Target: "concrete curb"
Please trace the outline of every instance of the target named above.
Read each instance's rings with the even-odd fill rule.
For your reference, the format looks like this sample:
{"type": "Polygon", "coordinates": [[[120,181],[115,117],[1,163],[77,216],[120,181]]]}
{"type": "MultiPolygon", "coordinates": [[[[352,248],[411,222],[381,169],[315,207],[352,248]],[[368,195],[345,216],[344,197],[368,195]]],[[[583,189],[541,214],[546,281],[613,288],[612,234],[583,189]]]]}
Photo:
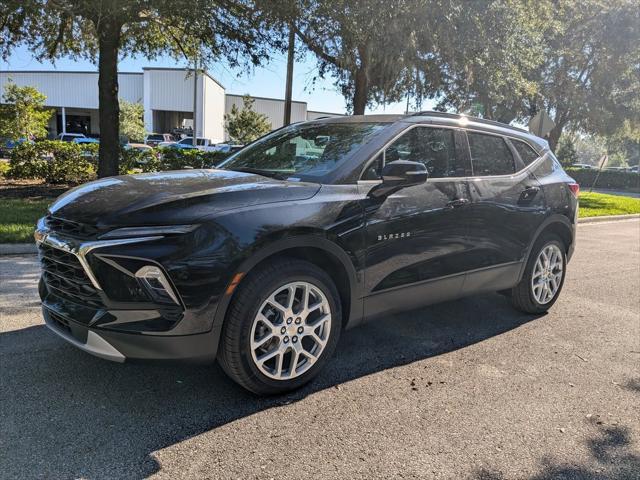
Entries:
{"type": "Polygon", "coordinates": [[[37,254],[37,249],[35,243],[20,243],[16,244],[0,244],[0,256],[7,255],[16,255],[37,254]]]}
{"type": "MultiPolygon", "coordinates": [[[[36,254],[37,250],[35,243],[22,243],[18,244],[0,244],[0,256],[36,254]]],[[[605,222],[634,219],[640,219],[640,214],[630,214],[628,215],[615,215],[583,218],[578,220],[578,224],[583,224],[605,222]]]]}
{"type": "Polygon", "coordinates": [[[628,214],[626,215],[614,215],[602,216],[590,217],[578,219],[578,224],[583,224],[605,222],[615,221],[622,220],[636,219],[640,218],[640,214],[628,214]]]}

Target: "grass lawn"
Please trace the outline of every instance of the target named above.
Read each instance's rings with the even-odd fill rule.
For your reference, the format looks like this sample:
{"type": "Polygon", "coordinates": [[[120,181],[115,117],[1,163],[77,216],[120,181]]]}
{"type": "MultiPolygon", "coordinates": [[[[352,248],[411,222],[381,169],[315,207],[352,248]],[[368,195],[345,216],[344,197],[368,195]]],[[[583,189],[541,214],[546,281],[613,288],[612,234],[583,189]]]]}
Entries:
{"type": "Polygon", "coordinates": [[[33,235],[36,221],[45,214],[47,207],[51,203],[52,199],[37,199],[5,198],[0,198],[0,243],[25,243],[33,241],[33,235]]]}
{"type": "Polygon", "coordinates": [[[612,215],[637,214],[640,213],[640,199],[622,196],[597,193],[593,193],[581,192],[579,196],[579,214],[580,218],[597,216],[612,215]]]}

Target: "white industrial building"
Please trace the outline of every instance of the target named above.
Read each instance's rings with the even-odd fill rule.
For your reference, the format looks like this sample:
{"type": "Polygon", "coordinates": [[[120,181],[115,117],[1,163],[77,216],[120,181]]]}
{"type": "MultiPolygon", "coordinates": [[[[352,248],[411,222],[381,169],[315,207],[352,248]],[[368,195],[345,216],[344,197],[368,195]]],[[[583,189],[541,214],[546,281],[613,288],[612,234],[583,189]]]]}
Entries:
{"type": "MultiPolygon", "coordinates": [[[[48,71],[0,71],[0,98],[6,83],[12,81],[20,86],[34,86],[47,97],[44,105],[57,109],[50,121],[49,131],[52,136],[61,133],[82,133],[99,136],[100,130],[98,115],[98,72],[48,71]]],[[[193,125],[194,95],[194,78],[192,70],[165,68],[145,68],[139,73],[119,73],[119,98],[143,105],[145,128],[150,133],[168,133],[174,130],[193,125]]],[[[224,115],[235,105],[242,107],[242,95],[226,94],[224,86],[207,73],[197,76],[196,108],[196,136],[211,139],[215,144],[226,139],[224,128],[224,115]]],[[[280,99],[253,97],[255,101],[253,105],[254,110],[267,116],[274,130],[283,125],[284,101],[280,99]]],[[[295,122],[326,116],[333,116],[338,114],[309,111],[306,102],[293,101],[290,121],[295,122]]]]}

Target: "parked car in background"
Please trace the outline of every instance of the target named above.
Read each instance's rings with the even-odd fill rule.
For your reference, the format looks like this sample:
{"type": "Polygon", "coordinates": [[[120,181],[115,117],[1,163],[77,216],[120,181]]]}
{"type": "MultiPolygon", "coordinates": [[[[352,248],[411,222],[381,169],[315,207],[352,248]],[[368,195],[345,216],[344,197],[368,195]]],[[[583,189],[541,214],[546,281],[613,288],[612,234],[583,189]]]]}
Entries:
{"type": "Polygon", "coordinates": [[[593,165],[581,163],[574,163],[576,164],[571,164],[570,167],[575,168],[589,169],[593,169],[595,168],[593,165]]]}
{"type": "Polygon", "coordinates": [[[219,152],[233,154],[231,153],[235,153],[240,150],[244,147],[244,145],[230,144],[216,144],[215,147],[214,151],[219,152]]]}
{"type": "Polygon", "coordinates": [[[164,142],[169,143],[174,143],[176,140],[174,136],[168,133],[160,134],[153,133],[148,135],[145,139],[145,144],[150,146],[155,147],[164,142]]]}
{"type": "Polygon", "coordinates": [[[100,142],[98,139],[89,137],[77,137],[72,140],[73,143],[82,144],[99,144],[100,142]]]}
{"type": "Polygon", "coordinates": [[[72,142],[77,139],[82,138],[89,138],[85,135],[80,133],[61,133],[56,136],[56,140],[58,140],[68,142],[72,142]]]}
{"type": "Polygon", "coordinates": [[[28,140],[25,138],[21,138],[17,140],[10,140],[5,138],[0,140],[0,158],[8,158],[10,155],[12,150],[19,145],[26,142],[33,142],[32,140],[28,140]]]}
{"type": "MultiPolygon", "coordinates": [[[[136,359],[218,359],[225,372],[240,385],[258,394],[280,393],[300,387],[317,375],[328,362],[343,330],[371,320],[442,301],[485,292],[504,292],[519,311],[540,316],[558,300],[575,243],[579,188],[551,152],[546,141],[517,128],[491,121],[435,112],[422,112],[412,115],[379,115],[331,118],[299,123],[277,130],[242,149],[215,169],[178,171],[107,178],[83,185],[60,197],[38,223],[36,234],[43,274],[39,286],[45,322],[53,332],[84,351],[119,363],[136,359]]],[[[400,315],[393,325],[402,331],[400,315]]]]}
{"type": "Polygon", "coordinates": [[[157,145],[160,147],[182,149],[198,149],[198,150],[211,152],[216,151],[216,146],[210,139],[198,137],[196,146],[193,145],[193,137],[186,137],[177,142],[169,143],[166,144],[164,143],[157,145]]]}
{"type": "Polygon", "coordinates": [[[127,143],[122,147],[126,150],[134,150],[143,152],[148,151],[153,151],[153,147],[147,144],[137,143],[127,143]]]}

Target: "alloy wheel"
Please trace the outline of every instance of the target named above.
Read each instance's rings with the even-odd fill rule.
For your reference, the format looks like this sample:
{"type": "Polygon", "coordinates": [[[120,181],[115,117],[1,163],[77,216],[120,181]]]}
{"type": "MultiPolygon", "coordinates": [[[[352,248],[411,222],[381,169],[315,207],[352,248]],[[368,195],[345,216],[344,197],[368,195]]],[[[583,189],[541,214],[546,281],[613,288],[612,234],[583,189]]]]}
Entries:
{"type": "Polygon", "coordinates": [[[547,244],[540,252],[535,262],[531,282],[531,286],[534,298],[540,304],[548,304],[556,295],[561,287],[564,265],[564,257],[559,247],[555,244],[547,244]]]}
{"type": "Polygon", "coordinates": [[[270,378],[277,380],[288,380],[298,377],[306,372],[315,364],[322,354],[328,341],[332,322],[331,308],[326,296],[318,287],[308,282],[300,281],[283,285],[272,292],[262,304],[253,322],[250,335],[250,346],[253,362],[260,372],[270,378]]]}

